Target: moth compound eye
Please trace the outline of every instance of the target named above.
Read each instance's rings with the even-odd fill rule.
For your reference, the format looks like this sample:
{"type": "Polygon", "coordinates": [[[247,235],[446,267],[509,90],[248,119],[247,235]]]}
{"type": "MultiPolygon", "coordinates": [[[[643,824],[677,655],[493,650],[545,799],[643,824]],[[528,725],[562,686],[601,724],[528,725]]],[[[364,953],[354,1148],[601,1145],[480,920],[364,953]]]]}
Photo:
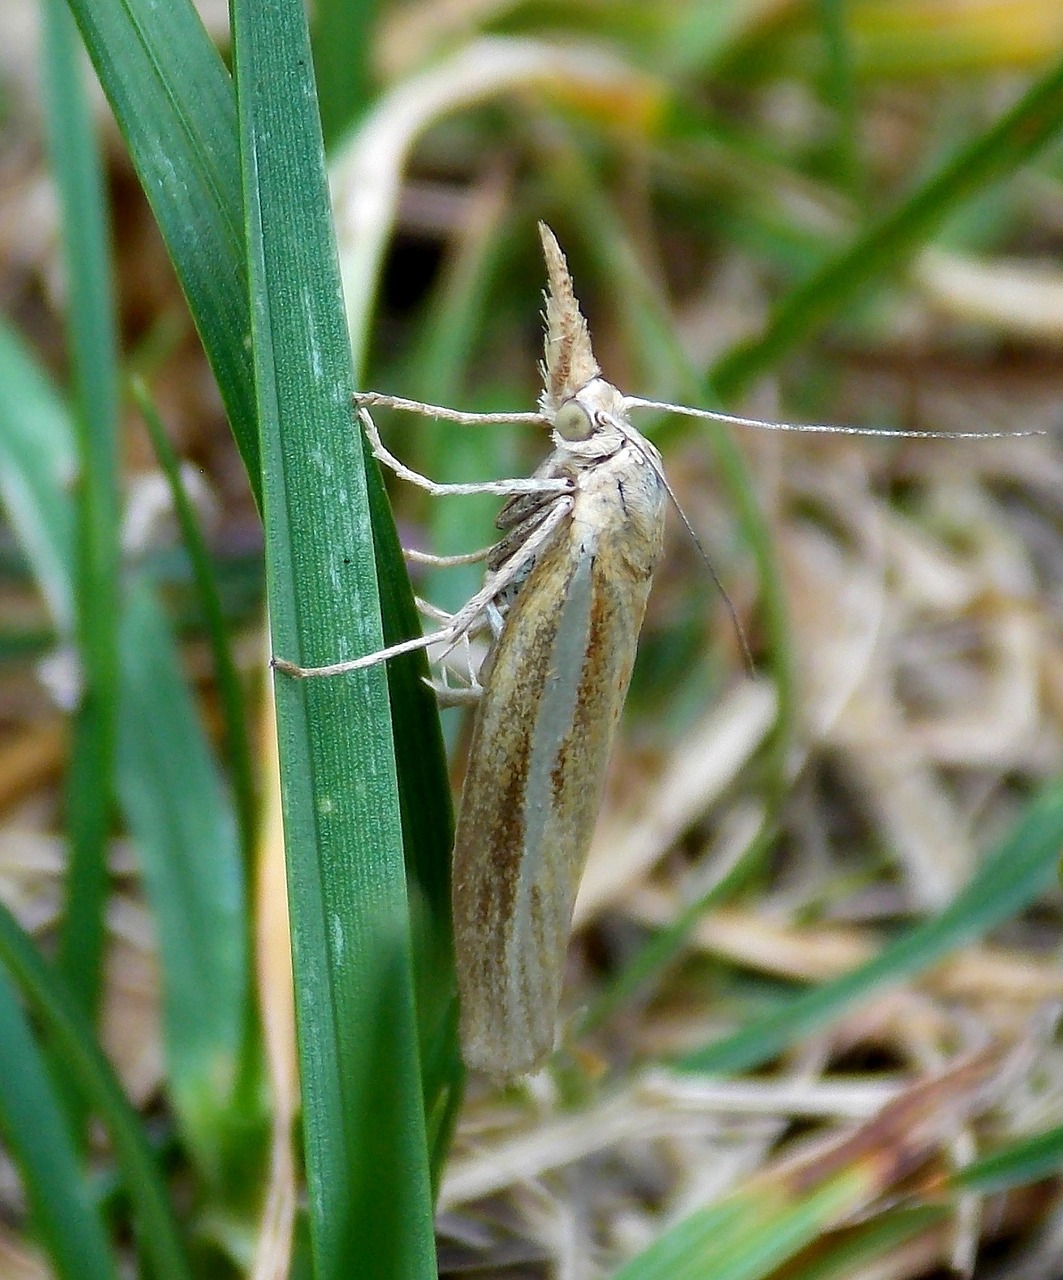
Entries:
{"type": "Polygon", "coordinates": [[[589,414],[578,401],[571,399],[560,405],[554,420],[554,429],[563,439],[574,442],[586,440],[593,434],[593,424],[589,414]]]}

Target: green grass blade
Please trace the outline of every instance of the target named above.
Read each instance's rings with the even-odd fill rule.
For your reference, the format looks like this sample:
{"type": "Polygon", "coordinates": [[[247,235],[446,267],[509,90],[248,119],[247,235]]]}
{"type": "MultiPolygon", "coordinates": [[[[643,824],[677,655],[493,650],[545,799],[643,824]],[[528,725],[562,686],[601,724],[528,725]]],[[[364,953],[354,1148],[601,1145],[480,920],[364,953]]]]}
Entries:
{"type": "MultiPolygon", "coordinates": [[[[108,1],[70,0],[167,242],[214,371],[256,496],[261,487],[251,365],[246,340],[249,329],[233,90],[225,69],[186,0],[159,7],[142,0],[108,1]]],[[[438,1070],[426,1067],[426,1105],[431,1115],[451,1108],[445,1101],[460,1084],[455,1074],[452,965],[449,960],[449,910],[446,770],[433,700],[420,681],[425,665],[415,657],[392,665],[390,682],[409,870],[417,886],[414,919],[418,948],[419,1018],[423,1043],[434,1045],[438,1070]]],[[[387,590],[384,624],[389,643],[419,626],[396,542],[385,526],[377,552],[381,580],[387,590]]],[[[370,476],[370,498],[387,524],[391,518],[376,474],[370,476]]]]}
{"type": "Polygon", "coordinates": [[[834,174],[840,186],[855,198],[863,195],[863,167],[861,162],[856,90],[851,41],[848,29],[846,0],[818,0],[826,66],[823,95],[825,104],[835,115],[833,149],[831,163],[834,174]]]}
{"type": "MultiPolygon", "coordinates": [[[[195,875],[186,883],[196,891],[189,899],[190,917],[207,924],[216,905],[215,880],[221,874],[228,888],[243,872],[238,912],[231,914],[226,926],[243,934],[242,946],[233,934],[222,932],[208,940],[207,964],[223,961],[229,1007],[215,1021],[213,1043],[206,1038],[198,1054],[209,1073],[197,1083],[209,1083],[216,1092],[204,1095],[208,1106],[197,1106],[197,1089],[189,1096],[187,1112],[201,1137],[200,1150],[215,1128],[222,1142],[211,1145],[212,1162],[217,1168],[224,1157],[238,1157],[237,1145],[255,1132],[259,1122],[259,1088],[262,1059],[257,1006],[251,997],[249,964],[253,948],[253,928],[247,890],[253,880],[257,807],[255,778],[244,696],[231,648],[216,576],[194,507],[185,489],[178,460],[144,385],[136,378],[131,388],[169,487],[200,601],[220,698],[226,751],[239,833],[240,868],[234,866],[228,806],[214,782],[214,760],[193,716],[184,715],[182,728],[187,734],[188,757],[200,767],[198,785],[188,790],[188,808],[197,808],[204,797],[215,829],[227,853],[222,865],[207,867],[204,879],[195,875]],[[216,1052],[226,1058],[238,1053],[230,1109],[227,1084],[235,1072],[226,1061],[226,1090],[218,1093],[210,1062],[216,1052]],[[237,1022],[242,1022],[242,1037],[237,1050],[237,1022]],[[221,1106],[225,1115],[216,1119],[211,1113],[221,1106]]],[[[153,824],[162,853],[174,828],[153,824]]],[[[175,959],[187,972],[186,997],[192,993],[196,967],[175,959]]],[[[171,901],[160,883],[160,896],[171,915],[178,911],[180,899],[171,901]]],[[[201,862],[198,842],[190,850],[189,865],[201,862]]],[[[228,1165],[235,1179],[240,1177],[238,1158],[228,1165]]],[[[181,919],[175,919],[175,941],[182,936],[181,919]]],[[[201,822],[203,813],[190,814],[193,828],[201,822]]]]}
{"type": "MultiPolygon", "coordinates": [[[[424,1110],[431,1161],[433,1191],[437,1189],[464,1083],[457,1031],[457,1003],[450,910],[450,871],[453,825],[446,761],[435,695],[423,681],[428,669],[423,655],[415,653],[389,662],[387,672],[389,700],[396,763],[410,925],[412,932],[416,1009],[424,1110]]],[[[380,588],[385,642],[391,645],[421,628],[389,505],[376,464],[367,455],[365,471],[377,574],[380,588]]]]}
{"type": "Polygon", "coordinates": [[[228,1114],[240,1060],[250,989],[245,890],[233,809],[220,784],[218,767],[209,750],[168,627],[147,581],[138,579],[127,592],[120,637],[122,684],[119,727],[119,786],[123,808],[136,845],[158,932],[163,988],[165,1046],[171,1097],[183,1131],[206,1174],[218,1177],[225,1165],[228,1114]]]}
{"type": "Polygon", "coordinates": [[[59,963],[66,980],[91,1014],[96,1009],[100,991],[107,882],[107,850],[113,810],[117,659],[119,475],[117,347],[108,228],[100,160],[80,63],[80,41],[64,0],[46,0],[42,7],[43,86],[53,171],[60,197],[62,258],[66,282],[67,328],[72,367],[78,454],[76,559],[77,638],[81,685],[76,713],[67,793],[70,855],[66,879],[66,906],[60,940],[59,963]]]}
{"type": "Polygon", "coordinates": [[[954,211],[1018,168],[1057,133],[1063,120],[1063,64],[1057,64],[1044,74],[994,126],[969,144],[897,209],[863,234],[844,252],[787,295],[760,336],[735,348],[714,367],[709,380],[715,392],[726,401],[735,399],[750,383],[801,344],[809,340],[872,280],[895,272],[954,211]]]}
{"type": "Polygon", "coordinates": [[[330,148],[350,130],[369,98],[370,80],[369,54],[372,47],[372,26],[377,16],[378,5],[375,0],[318,0],[313,10],[312,47],[320,116],[326,148],[330,148]]]}
{"type": "Polygon", "coordinates": [[[225,741],[240,828],[246,879],[249,883],[256,824],[256,791],[244,696],[229,642],[220,593],[202,530],[182,479],[178,459],[144,385],[137,379],[132,386],[133,395],[149,433],[158,462],[166,478],[195,582],[212,656],[225,727],[225,741]]]}
{"type": "Polygon", "coordinates": [[[785,1005],[718,1043],[684,1057],[677,1065],[685,1069],[708,1072],[732,1072],[749,1069],[771,1058],[796,1039],[833,1020],[873,990],[911,978],[957,948],[980,937],[1028,905],[1051,882],[1063,836],[1063,787],[1055,786],[1044,793],[1010,835],[985,862],[975,876],[940,915],[913,928],[852,973],[786,1001],[785,1005]]]}
{"type": "Polygon", "coordinates": [[[700,1280],[711,1275],[712,1280],[761,1280],[809,1244],[848,1208],[858,1204],[862,1178],[843,1169],[837,1176],[814,1188],[794,1205],[765,1191],[755,1196],[743,1190],[725,1202],[694,1213],[676,1225],[643,1253],[615,1273],[615,1280],[700,1280]]]}
{"type": "MultiPolygon", "coordinates": [[[[449,778],[435,695],[425,683],[428,669],[424,654],[414,653],[390,661],[386,670],[396,764],[413,950],[416,1003],[425,1113],[432,1167],[433,1189],[437,1187],[464,1081],[458,1043],[456,989],[450,909],[450,868],[453,831],[449,778]]],[[[396,529],[378,468],[368,453],[363,459],[386,644],[395,643],[419,631],[421,623],[413,598],[396,529]]]]}
{"type": "Polygon", "coordinates": [[[0,1129],[8,1151],[18,1167],[36,1235],[48,1253],[57,1275],[68,1280],[114,1280],[116,1274],[106,1237],[96,1206],[92,1203],[63,1108],[53,1090],[47,1066],[6,975],[0,973],[0,1043],[3,1047],[3,1068],[0,1072],[0,1129]]]}
{"type": "Polygon", "coordinates": [[[189,0],[68,0],[163,236],[215,377],[254,493],[260,495],[260,475],[252,371],[246,347],[250,328],[243,236],[235,100],[231,79],[189,0]]]}
{"type": "Polygon", "coordinates": [[[62,635],[70,637],[74,627],[74,518],[62,481],[75,473],[74,432],[66,407],[30,352],[10,328],[0,322],[0,498],[14,532],[25,552],[55,624],[62,635]]]}
{"type": "Polygon", "coordinates": [[[69,312],[67,319],[76,402],[85,421],[81,485],[87,492],[91,519],[84,531],[106,543],[98,554],[116,555],[107,542],[114,540],[118,506],[116,422],[119,410],[117,354],[109,226],[105,203],[104,181],[91,112],[81,74],[81,45],[64,0],[46,0],[42,3],[44,96],[53,173],[58,186],[63,224],[62,258],[69,312]]]}
{"type": "MultiPolygon", "coordinates": [[[[385,674],[380,668],[337,679],[300,683],[278,676],[276,690],[303,1097],[303,1122],[315,1271],[320,1280],[342,1275],[416,1277],[436,1274],[398,795],[385,674]]],[[[353,428],[351,356],[342,307],[305,19],[298,0],[276,0],[267,6],[235,0],[233,20],[252,306],[253,349],[262,441],[268,584],[275,652],[305,665],[370,651],[382,643],[361,438],[353,428]]]]}
{"type": "Polygon", "coordinates": [[[823,1262],[835,1254],[826,1274],[852,1274],[852,1268],[839,1272],[840,1258],[848,1253],[852,1262],[880,1253],[887,1241],[902,1239],[912,1230],[912,1219],[873,1224],[870,1232],[836,1238],[837,1250],[825,1249],[827,1234],[903,1194],[909,1175],[935,1154],[939,1145],[978,1105],[979,1093],[1000,1065],[986,1056],[917,1083],[858,1126],[782,1156],[714,1204],[692,1212],[618,1273],[622,1280],[697,1280],[705,1275],[717,1280],[762,1280],[785,1263],[787,1276],[824,1274],[823,1262]]]}
{"type": "Polygon", "coordinates": [[[850,1280],[864,1268],[871,1269],[876,1263],[880,1264],[904,1243],[935,1227],[949,1216],[949,1208],[944,1205],[923,1205],[897,1210],[878,1216],[813,1243],[812,1248],[788,1264],[785,1280],[850,1280]]]}
{"type": "MultiPolygon", "coordinates": [[[[227,1104],[235,1054],[246,1024],[249,979],[241,861],[229,800],[222,790],[165,624],[137,586],[121,621],[117,788],[128,825],[137,840],[160,933],[167,1030],[167,1063],[175,1106],[201,1160],[215,1171],[226,1136],[227,1104]]],[[[0,371],[13,375],[0,386],[0,429],[0,450],[6,446],[18,470],[0,469],[16,495],[15,511],[30,513],[28,538],[21,520],[15,525],[35,564],[56,575],[54,595],[68,596],[74,575],[73,520],[63,503],[65,447],[74,434],[60,403],[29,356],[0,330],[0,371]],[[32,423],[21,412],[41,408],[42,441],[54,444],[52,453],[36,447],[32,423]],[[25,398],[8,407],[3,394],[8,390],[25,398]]]]}
{"type": "Polygon", "coordinates": [[[107,1130],[137,1220],[138,1238],[158,1280],[190,1280],[190,1273],[162,1180],[148,1145],[139,1117],[129,1104],[84,1015],[5,906],[0,903],[0,962],[6,967],[27,1004],[69,1071],[70,1077],[83,1094],[88,1105],[107,1130]]]}
{"type": "Polygon", "coordinates": [[[965,1167],[955,1178],[956,1185],[987,1195],[993,1194],[1058,1174],[1063,1168],[1063,1124],[1045,1131],[1028,1136],[965,1167]]]}
{"type": "Polygon", "coordinates": [[[674,20],[666,27],[660,52],[660,62],[675,77],[689,77],[699,70],[710,68],[724,60],[758,22],[760,9],[746,0],[716,0],[712,5],[693,4],[676,11],[674,20]]]}

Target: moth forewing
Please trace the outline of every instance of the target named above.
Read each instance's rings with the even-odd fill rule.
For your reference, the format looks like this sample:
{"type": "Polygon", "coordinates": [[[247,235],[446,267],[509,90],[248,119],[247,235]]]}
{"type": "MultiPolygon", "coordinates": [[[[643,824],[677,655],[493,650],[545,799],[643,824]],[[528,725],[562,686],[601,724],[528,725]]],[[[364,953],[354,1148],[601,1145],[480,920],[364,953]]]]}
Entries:
{"type": "Polygon", "coordinates": [[[549,463],[572,468],[576,483],[571,514],[519,589],[481,678],[484,688],[474,727],[454,844],[453,905],[463,1051],[467,1064],[502,1079],[530,1072],[552,1052],[568,936],[576,895],[601,802],[612,745],[631,674],[653,572],[662,551],[665,492],[655,466],[656,450],[633,431],[609,457],[583,460],[556,453],[549,463]]]}

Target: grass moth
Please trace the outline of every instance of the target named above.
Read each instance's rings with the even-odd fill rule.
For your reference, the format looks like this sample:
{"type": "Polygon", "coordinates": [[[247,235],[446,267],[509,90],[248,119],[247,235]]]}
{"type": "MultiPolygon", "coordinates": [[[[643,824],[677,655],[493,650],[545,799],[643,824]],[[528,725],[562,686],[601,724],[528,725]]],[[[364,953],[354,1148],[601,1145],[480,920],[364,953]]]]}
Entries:
{"type": "Polygon", "coordinates": [[[370,392],[355,397],[359,415],[377,458],[399,476],[435,493],[495,493],[507,498],[496,521],[501,540],[483,553],[454,558],[418,557],[439,564],[486,560],[484,587],[453,615],[424,608],[441,626],[431,633],[356,659],[308,669],[274,658],[275,668],[295,677],[342,674],[433,643],[452,650],[479,630],[490,630],[492,646],[463,696],[477,703],[468,765],[457,819],[453,860],[453,920],[464,1060],[497,1079],[513,1079],[539,1067],[552,1052],[572,910],[602,798],[608,762],[632,670],[652,577],[663,548],[665,509],[671,494],[657,449],[631,425],[630,410],[644,407],[774,430],[933,437],[968,433],[904,432],[829,425],[772,423],[625,396],[601,376],[563,254],[551,230],[539,224],[548,277],[543,390],[535,413],[471,414],[370,392]],[[394,459],[380,439],[369,411],[375,405],[404,409],[463,424],[522,422],[549,429],[554,449],[532,477],[471,484],[436,484],[394,459]]]}

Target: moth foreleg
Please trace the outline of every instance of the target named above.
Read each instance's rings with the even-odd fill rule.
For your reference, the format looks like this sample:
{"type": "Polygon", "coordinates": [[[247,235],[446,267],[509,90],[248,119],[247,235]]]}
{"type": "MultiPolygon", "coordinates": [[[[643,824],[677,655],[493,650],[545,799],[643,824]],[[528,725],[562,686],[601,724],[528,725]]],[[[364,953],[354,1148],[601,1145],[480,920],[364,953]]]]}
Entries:
{"type": "Polygon", "coordinates": [[[439,644],[444,646],[443,657],[460,642],[467,639],[468,634],[482,619],[488,602],[480,592],[456,614],[450,614],[419,598],[415,601],[419,611],[432,620],[444,624],[441,628],[428,634],[406,640],[361,657],[315,667],[304,667],[279,657],[272,657],[270,665],[276,670],[296,679],[335,676],[369,668],[391,658],[439,644]]]}
{"type": "Polygon", "coordinates": [[[529,424],[539,426],[549,426],[548,420],[539,412],[507,412],[483,413],[467,412],[375,392],[356,392],[352,398],[359,410],[377,406],[415,413],[464,425],[529,424]]]}
{"type": "Polygon", "coordinates": [[[398,477],[421,488],[435,496],[452,495],[470,495],[488,493],[503,496],[525,495],[532,493],[563,493],[572,490],[572,483],[569,479],[536,477],[467,483],[442,483],[434,481],[409,468],[387,450],[367,409],[359,406],[358,413],[375,457],[398,477]]]}

